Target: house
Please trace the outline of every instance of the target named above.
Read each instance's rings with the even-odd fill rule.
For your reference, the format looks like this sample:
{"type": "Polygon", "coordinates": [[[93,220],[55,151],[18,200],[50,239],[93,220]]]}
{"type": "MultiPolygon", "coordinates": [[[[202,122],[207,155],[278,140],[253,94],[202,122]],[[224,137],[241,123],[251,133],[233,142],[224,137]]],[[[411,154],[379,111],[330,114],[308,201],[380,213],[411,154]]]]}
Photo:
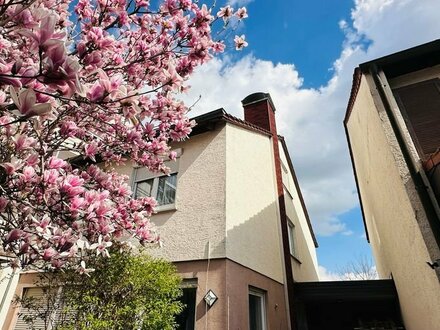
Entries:
{"type": "Polygon", "coordinates": [[[437,262],[440,257],[440,175],[440,152],[440,39],[432,42],[362,64],[355,70],[351,94],[344,122],[368,240],[371,245],[380,277],[394,279],[406,330],[430,329],[440,329],[440,269],[437,262]]]}
{"type": "MultiPolygon", "coordinates": [[[[294,312],[294,282],[317,281],[318,277],[315,248],[318,246],[311,225],[285,141],[276,131],[275,107],[269,93],[254,93],[243,100],[244,120],[236,118],[219,109],[194,118],[197,124],[188,140],[172,145],[178,156],[177,160],[168,164],[171,170],[170,176],[155,174],[129,163],[117,170],[130,176],[134,197],[148,195],[156,197],[159,203],[156,214],[151,218],[159,230],[163,243],[163,248],[150,250],[152,255],[165,258],[173,262],[183,279],[184,301],[188,307],[178,319],[181,329],[291,329],[294,312]]],[[[14,329],[17,319],[17,311],[11,310],[3,329],[14,329]]],[[[21,294],[23,288],[31,286],[31,275],[25,274],[19,282],[16,293],[21,294]]]]}

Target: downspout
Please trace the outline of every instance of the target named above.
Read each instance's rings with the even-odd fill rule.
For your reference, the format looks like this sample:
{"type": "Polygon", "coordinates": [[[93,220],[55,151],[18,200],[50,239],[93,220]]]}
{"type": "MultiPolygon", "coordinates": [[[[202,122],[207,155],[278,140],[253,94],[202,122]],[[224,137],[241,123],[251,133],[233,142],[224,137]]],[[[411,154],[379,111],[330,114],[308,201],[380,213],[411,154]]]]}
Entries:
{"type": "MultiPolygon", "coordinates": [[[[440,208],[429,181],[424,170],[419,161],[414,158],[408,145],[405,138],[405,132],[394,110],[392,109],[399,109],[397,105],[384,72],[375,65],[371,65],[369,69],[371,75],[377,88],[397,140],[416,188],[419,197],[425,210],[432,232],[438,247],[440,247],[440,208]]],[[[433,256],[437,258],[440,256],[433,256]]],[[[436,274],[440,275],[440,272],[436,274]]]]}

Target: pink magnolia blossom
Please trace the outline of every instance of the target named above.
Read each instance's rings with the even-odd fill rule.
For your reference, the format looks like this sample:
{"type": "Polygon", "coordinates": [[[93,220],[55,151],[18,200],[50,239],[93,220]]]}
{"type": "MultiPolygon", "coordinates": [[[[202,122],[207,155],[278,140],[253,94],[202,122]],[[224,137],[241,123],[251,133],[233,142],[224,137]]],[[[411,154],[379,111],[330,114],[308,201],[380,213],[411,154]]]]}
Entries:
{"type": "Polygon", "coordinates": [[[90,276],[89,273],[95,271],[95,269],[91,268],[86,268],[86,264],[84,260],[83,259],[80,263],[80,267],[78,268],[78,272],[81,274],[85,274],[89,276],[90,276]]]}
{"type": "Polygon", "coordinates": [[[4,197],[0,197],[0,212],[4,212],[9,202],[9,200],[8,199],[4,197]]]}
{"type": "Polygon", "coordinates": [[[68,164],[65,161],[56,157],[50,157],[48,163],[48,167],[51,169],[59,169],[64,167],[68,164]]]}
{"type": "Polygon", "coordinates": [[[25,116],[37,116],[46,114],[51,111],[51,105],[47,103],[36,104],[36,96],[35,92],[31,89],[27,89],[17,93],[17,91],[13,88],[10,89],[10,94],[13,101],[17,107],[20,113],[25,116]]]}
{"type": "Polygon", "coordinates": [[[235,44],[236,50],[242,50],[243,48],[248,46],[248,44],[245,40],[245,36],[243,35],[239,36],[235,36],[234,40],[235,44]]]}
{"type": "Polygon", "coordinates": [[[217,13],[217,17],[224,18],[222,19],[226,20],[231,17],[232,17],[233,13],[233,8],[229,5],[226,6],[219,9],[221,10],[217,13]]]}
{"type": "Polygon", "coordinates": [[[237,10],[235,14],[238,19],[240,19],[240,20],[248,17],[247,10],[245,7],[242,7],[237,10]]]}
{"type": "MultiPolygon", "coordinates": [[[[120,0],[61,0],[24,0],[2,2],[0,17],[0,174],[0,242],[4,251],[17,257],[10,262],[13,267],[27,267],[42,265],[55,268],[75,264],[81,273],[92,271],[86,268],[87,256],[94,255],[107,256],[113,243],[123,236],[135,238],[143,244],[156,244],[160,237],[149,219],[158,203],[152,197],[133,200],[127,177],[94,162],[101,161],[107,165],[123,164],[127,159],[152,171],[170,173],[164,161],[177,158],[170,144],[188,137],[194,124],[188,118],[188,109],[177,97],[189,88],[187,81],[193,72],[232,42],[224,39],[229,35],[228,28],[234,29],[248,15],[245,8],[235,10],[227,4],[218,10],[194,0],[136,0],[132,2],[120,0]]],[[[243,49],[247,44],[243,36],[234,39],[236,49],[243,49]]]]}
{"type": "Polygon", "coordinates": [[[58,255],[58,253],[55,249],[51,248],[48,248],[44,250],[42,258],[45,261],[51,261],[52,259],[53,258],[58,255]]]}
{"type": "Polygon", "coordinates": [[[109,247],[113,244],[111,243],[113,242],[103,241],[103,237],[100,235],[98,239],[98,242],[91,245],[90,248],[91,250],[95,250],[96,251],[96,255],[102,255],[106,257],[109,257],[109,253],[107,249],[109,247]]]}

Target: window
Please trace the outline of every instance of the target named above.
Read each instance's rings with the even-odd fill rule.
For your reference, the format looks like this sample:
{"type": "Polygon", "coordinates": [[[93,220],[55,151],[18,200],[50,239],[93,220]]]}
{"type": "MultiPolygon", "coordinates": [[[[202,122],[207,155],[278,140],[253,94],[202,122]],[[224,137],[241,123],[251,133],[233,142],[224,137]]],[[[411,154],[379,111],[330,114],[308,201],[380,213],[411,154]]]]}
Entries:
{"type": "Polygon", "coordinates": [[[168,176],[163,176],[140,181],[135,183],[134,196],[135,198],[150,197],[154,197],[157,201],[159,206],[165,205],[174,204],[175,200],[176,193],[177,179],[177,172],[168,176]]]}
{"type": "MultiPolygon", "coordinates": [[[[179,158],[175,161],[170,161],[165,164],[170,170],[170,175],[163,175],[151,172],[144,167],[135,168],[132,177],[132,189],[134,193],[134,198],[150,197],[154,197],[158,204],[156,211],[161,211],[174,209],[175,199],[176,201],[177,178],[179,166],[179,158]]],[[[179,157],[181,154],[181,149],[177,150],[179,157]]]]}
{"type": "Polygon", "coordinates": [[[283,161],[281,161],[281,166],[282,182],[285,188],[289,195],[291,195],[291,190],[289,176],[289,172],[286,165],[285,165],[283,161]]]}
{"type": "Polygon", "coordinates": [[[295,245],[295,227],[293,223],[288,219],[288,231],[289,247],[290,253],[291,255],[296,256],[295,245]]]}
{"type": "Polygon", "coordinates": [[[266,313],[265,292],[261,290],[249,287],[249,330],[266,330],[266,313]]]}

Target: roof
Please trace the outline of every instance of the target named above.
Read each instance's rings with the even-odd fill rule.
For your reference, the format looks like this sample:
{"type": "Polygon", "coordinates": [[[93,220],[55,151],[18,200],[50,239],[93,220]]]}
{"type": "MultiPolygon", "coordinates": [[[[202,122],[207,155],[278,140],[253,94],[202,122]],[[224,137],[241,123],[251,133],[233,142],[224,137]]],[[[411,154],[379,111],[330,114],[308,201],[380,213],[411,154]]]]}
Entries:
{"type": "Polygon", "coordinates": [[[361,210],[363,223],[367,241],[370,242],[368,229],[365,218],[365,213],[362,199],[360,189],[358,178],[351,145],[347,124],[351,114],[360,86],[362,77],[362,73],[360,68],[356,68],[353,75],[353,81],[349,100],[345,116],[343,123],[344,123],[344,128],[349,150],[353,173],[355,180],[356,188],[357,188],[360,207],[361,210]]]}
{"type": "Polygon", "coordinates": [[[427,43],[423,44],[376,59],[364,63],[359,66],[362,72],[367,72],[373,66],[380,67],[385,73],[388,78],[393,78],[405,74],[440,64],[440,39],[438,39],[427,43]]]}
{"type": "Polygon", "coordinates": [[[354,301],[358,300],[371,301],[375,301],[383,299],[388,300],[388,299],[392,300],[397,299],[397,293],[393,279],[382,279],[380,280],[368,280],[346,281],[331,281],[309,282],[303,282],[295,283],[295,292],[297,300],[306,301],[315,301],[319,302],[328,301],[354,301]]]}
{"type": "Polygon", "coordinates": [[[387,78],[392,78],[412,72],[435,66],[440,64],[440,39],[382,57],[360,64],[354,71],[351,91],[343,123],[345,128],[353,170],[359,198],[363,221],[368,242],[369,236],[366,224],[363,204],[355,165],[351,147],[350,138],[348,132],[347,124],[350,118],[357,96],[361,83],[362,75],[378,68],[384,71],[387,78]]]}
{"type": "Polygon", "coordinates": [[[412,72],[435,66],[440,64],[440,39],[438,39],[433,41],[385,56],[360,64],[354,71],[351,93],[349,99],[344,122],[348,122],[359,88],[362,76],[362,74],[368,73],[372,69],[376,67],[381,68],[389,79],[412,72]]]}
{"type": "Polygon", "coordinates": [[[263,134],[268,136],[272,136],[272,133],[264,129],[229,114],[222,108],[221,108],[193,118],[192,119],[198,124],[194,128],[190,136],[200,134],[209,130],[213,129],[215,123],[221,121],[230,123],[258,133],[263,134]]]}
{"type": "Polygon", "coordinates": [[[362,73],[359,67],[358,67],[354,69],[353,77],[352,86],[348,103],[346,110],[346,113],[344,119],[344,123],[345,125],[348,121],[350,116],[357,96],[360,86],[362,77],[362,73]]]}

